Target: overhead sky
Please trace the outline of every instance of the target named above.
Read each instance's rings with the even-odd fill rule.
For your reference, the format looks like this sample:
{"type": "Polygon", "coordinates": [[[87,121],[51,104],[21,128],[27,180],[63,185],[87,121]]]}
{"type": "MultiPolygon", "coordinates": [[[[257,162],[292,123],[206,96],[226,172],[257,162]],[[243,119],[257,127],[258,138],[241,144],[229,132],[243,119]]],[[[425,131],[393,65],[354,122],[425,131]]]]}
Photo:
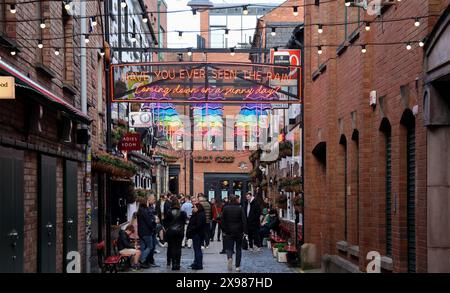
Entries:
{"type": "MultiPolygon", "coordinates": [[[[168,7],[168,11],[172,11],[189,10],[185,12],[168,13],[168,46],[173,48],[176,47],[196,47],[196,36],[200,28],[200,19],[199,14],[194,16],[190,10],[190,7],[186,5],[190,0],[166,0],[168,7]],[[177,31],[183,31],[183,35],[181,39],[179,39],[177,31]],[[198,31],[195,33],[188,33],[188,31],[198,31]]],[[[275,5],[279,5],[287,0],[212,0],[211,2],[219,4],[248,4],[269,3],[275,5]]]]}

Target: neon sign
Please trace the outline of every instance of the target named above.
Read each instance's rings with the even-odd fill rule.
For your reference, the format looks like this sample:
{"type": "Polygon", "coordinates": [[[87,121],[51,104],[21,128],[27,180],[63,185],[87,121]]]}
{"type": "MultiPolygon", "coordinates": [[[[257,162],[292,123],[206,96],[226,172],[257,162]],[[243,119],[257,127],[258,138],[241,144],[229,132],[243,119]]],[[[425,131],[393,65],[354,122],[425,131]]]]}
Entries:
{"type": "Polygon", "coordinates": [[[298,87],[301,74],[300,67],[291,65],[281,66],[269,64],[240,63],[236,62],[219,63],[197,62],[163,62],[159,63],[143,63],[117,64],[112,66],[111,77],[112,102],[161,103],[190,103],[194,101],[209,103],[216,101],[223,103],[238,103],[256,102],[261,103],[280,102],[288,104],[300,102],[299,91],[291,88],[298,87]],[[298,72],[295,80],[289,72],[298,72]],[[288,82],[291,89],[282,86],[288,82]]]}

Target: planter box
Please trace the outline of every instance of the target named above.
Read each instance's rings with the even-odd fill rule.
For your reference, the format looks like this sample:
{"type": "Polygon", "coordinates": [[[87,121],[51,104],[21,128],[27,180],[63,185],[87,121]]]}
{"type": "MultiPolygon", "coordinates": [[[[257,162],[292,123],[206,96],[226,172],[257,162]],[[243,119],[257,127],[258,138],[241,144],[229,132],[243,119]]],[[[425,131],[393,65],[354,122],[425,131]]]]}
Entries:
{"type": "Polygon", "coordinates": [[[277,258],[278,262],[283,263],[287,263],[287,252],[277,252],[277,258]]]}

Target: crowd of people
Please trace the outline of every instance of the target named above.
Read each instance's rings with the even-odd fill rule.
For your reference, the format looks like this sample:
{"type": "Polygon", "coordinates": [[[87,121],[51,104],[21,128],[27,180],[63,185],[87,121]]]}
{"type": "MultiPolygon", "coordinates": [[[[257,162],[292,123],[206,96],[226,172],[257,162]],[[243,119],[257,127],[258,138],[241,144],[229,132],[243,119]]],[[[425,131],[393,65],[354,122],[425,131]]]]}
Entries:
{"type": "Polygon", "coordinates": [[[167,266],[171,266],[172,270],[180,270],[180,265],[183,248],[192,248],[194,252],[194,261],[189,267],[194,270],[203,270],[203,250],[209,248],[210,242],[223,240],[222,254],[227,254],[227,267],[230,272],[233,267],[233,255],[235,255],[235,270],[240,272],[242,253],[242,243],[248,244],[249,251],[258,252],[262,251],[262,240],[270,235],[271,231],[279,232],[279,221],[276,210],[271,209],[268,199],[259,202],[250,191],[243,200],[237,194],[221,200],[212,199],[209,201],[202,192],[193,197],[186,195],[162,195],[157,202],[154,193],[142,198],[138,202],[139,207],[130,224],[126,226],[124,230],[120,230],[117,245],[120,254],[131,256],[132,270],[146,269],[160,266],[155,263],[154,255],[158,244],[167,247],[167,266]]]}

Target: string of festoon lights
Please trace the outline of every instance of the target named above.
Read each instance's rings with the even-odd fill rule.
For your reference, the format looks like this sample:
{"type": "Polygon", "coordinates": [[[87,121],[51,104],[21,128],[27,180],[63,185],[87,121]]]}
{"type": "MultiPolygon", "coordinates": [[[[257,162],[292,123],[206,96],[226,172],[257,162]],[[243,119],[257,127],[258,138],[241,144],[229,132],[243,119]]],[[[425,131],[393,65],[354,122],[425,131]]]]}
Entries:
{"type": "MultiPolygon", "coordinates": [[[[425,43],[425,39],[418,40],[383,43],[367,43],[349,44],[345,47],[360,47],[362,53],[364,54],[368,52],[368,47],[403,45],[407,51],[412,50],[414,45],[418,45],[418,47],[424,47],[425,43]]],[[[185,53],[191,57],[194,52],[194,48],[166,48],[167,50],[163,48],[142,48],[142,53],[151,53],[170,52],[169,50],[180,53],[185,53]]],[[[343,45],[331,44],[322,44],[320,45],[311,45],[303,46],[304,49],[316,49],[318,55],[322,55],[325,47],[337,48],[343,45]]],[[[76,49],[80,49],[82,48],[90,50],[98,50],[101,56],[105,56],[105,48],[98,46],[68,46],[64,48],[76,49]]],[[[19,46],[10,49],[11,55],[15,56],[18,52],[18,50],[25,49],[35,49],[35,46],[19,46]]],[[[227,50],[232,57],[239,53],[239,48],[233,47],[223,49],[225,53],[227,50]]],[[[57,56],[61,55],[61,47],[49,47],[54,53],[57,56]]],[[[42,42],[38,42],[38,48],[43,49],[44,47],[42,42]]],[[[279,50],[279,47],[274,47],[272,48],[275,52],[279,50]]],[[[2,43],[1,46],[8,47],[2,43]]],[[[262,53],[265,50],[261,49],[262,53]]],[[[224,53],[222,52],[215,52],[218,53],[224,53]]],[[[201,49],[196,51],[202,51],[201,49]]],[[[245,53],[250,53],[246,51],[245,53]]]]}
{"type": "MultiPolygon", "coordinates": [[[[415,27],[419,27],[421,19],[438,15],[424,15],[422,16],[397,18],[395,19],[387,19],[368,21],[364,22],[364,28],[367,32],[371,30],[371,23],[380,23],[400,21],[412,20],[415,27]]],[[[72,38],[76,36],[80,36],[80,34],[73,34],[60,37],[40,38],[35,39],[27,37],[22,39],[29,41],[37,41],[37,48],[42,49],[44,48],[44,41],[49,41],[61,39],[72,38]]],[[[317,26],[317,30],[318,34],[323,34],[324,30],[324,27],[329,26],[356,24],[360,24],[359,19],[358,21],[337,23],[316,23],[305,25],[303,26],[317,26]]],[[[416,41],[389,43],[381,44],[379,43],[375,45],[383,45],[404,44],[407,50],[411,50],[413,44],[418,43],[420,47],[424,47],[425,39],[416,41]]],[[[229,29],[229,28],[212,29],[196,31],[188,31],[185,33],[194,33],[209,32],[219,30],[224,30],[225,35],[228,35],[230,31],[236,31],[253,30],[256,28],[229,29]]],[[[262,28],[270,28],[271,32],[271,36],[276,36],[276,30],[283,27],[292,28],[292,26],[284,26],[259,27],[262,28]]],[[[99,49],[101,56],[105,54],[104,48],[99,48],[83,46],[71,46],[74,48],[99,49]]],[[[103,36],[103,34],[97,33],[84,34],[84,41],[86,46],[90,41],[89,36],[99,35],[103,36]]],[[[88,16],[91,26],[95,27],[98,23],[96,14],[93,16],[88,16]]],[[[332,46],[336,46],[334,45],[321,44],[317,46],[316,45],[318,54],[323,54],[323,47],[332,46]]],[[[44,29],[48,27],[44,18],[40,18],[39,28],[44,29]]],[[[14,49],[25,48],[32,48],[28,46],[18,46],[11,49],[11,54],[16,55],[17,51],[14,49]]],[[[135,43],[138,41],[136,32],[131,32],[131,42],[135,43]]],[[[361,44],[361,53],[367,53],[367,47],[373,44],[361,44]]],[[[69,4],[74,1],[63,1],[65,9],[69,10],[73,7],[69,4]]],[[[10,13],[15,14],[17,10],[16,4],[10,4],[10,13]]],[[[248,7],[251,5],[242,5],[243,13],[244,14],[248,14],[248,7]]],[[[294,15],[298,15],[298,6],[292,6],[293,12],[294,15]]],[[[55,49],[55,55],[60,55],[60,48],[56,47],[49,47],[55,49]]],[[[229,48],[231,56],[236,53],[236,47],[232,48],[229,48]]],[[[121,3],[122,8],[128,7],[126,1],[122,0],[121,3]]],[[[179,38],[183,38],[183,31],[172,31],[178,33],[179,38]]],[[[349,6],[355,1],[349,1],[346,0],[344,5],[349,6]]],[[[34,0],[18,3],[23,4],[38,2],[34,0]]],[[[149,22],[144,12],[143,17],[143,22],[149,22]]],[[[188,55],[192,55],[192,49],[186,48],[188,55]]],[[[323,1],[320,3],[330,2],[334,2],[337,0],[333,0],[329,1],[323,1]]],[[[97,0],[81,0],[84,1],[99,1],[97,0]]],[[[314,4],[305,4],[301,6],[312,5],[314,4]]],[[[16,36],[16,40],[21,38],[16,36]]],[[[315,1],[315,3],[320,2],[321,1],[315,1]]],[[[139,33],[141,36],[143,33],[139,33]]],[[[49,0],[53,1],[57,0],[49,0]]]]}

